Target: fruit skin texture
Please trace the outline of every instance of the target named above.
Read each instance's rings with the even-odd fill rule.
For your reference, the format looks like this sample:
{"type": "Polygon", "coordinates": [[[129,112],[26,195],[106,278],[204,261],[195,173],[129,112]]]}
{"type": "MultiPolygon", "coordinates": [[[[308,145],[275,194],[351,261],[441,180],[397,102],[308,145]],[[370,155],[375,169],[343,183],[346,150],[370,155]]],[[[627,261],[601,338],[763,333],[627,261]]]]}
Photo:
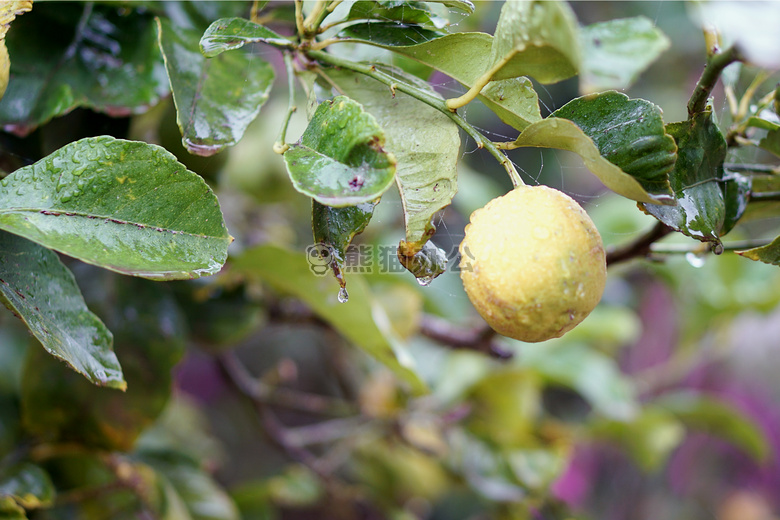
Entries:
{"type": "Polygon", "coordinates": [[[461,244],[461,277],[468,296],[478,312],[494,330],[503,335],[526,342],[538,342],[561,336],[581,322],[600,301],[606,281],[606,257],[601,237],[588,215],[574,200],[557,190],[544,186],[520,186],[503,196],[495,199],[473,213],[461,244]]]}

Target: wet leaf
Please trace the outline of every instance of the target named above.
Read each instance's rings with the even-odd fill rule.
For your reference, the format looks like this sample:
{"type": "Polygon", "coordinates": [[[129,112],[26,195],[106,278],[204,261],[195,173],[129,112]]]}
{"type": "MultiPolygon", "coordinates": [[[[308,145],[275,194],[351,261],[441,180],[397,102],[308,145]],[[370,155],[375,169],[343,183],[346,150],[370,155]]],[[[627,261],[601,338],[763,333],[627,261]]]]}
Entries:
{"type": "Polygon", "coordinates": [[[190,153],[202,156],[209,156],[237,143],[250,123],[257,117],[261,108],[268,98],[274,77],[273,68],[266,61],[242,51],[224,54],[210,59],[204,57],[199,50],[200,32],[180,27],[165,19],[157,18],[159,42],[163,54],[177,112],[177,122],[183,137],[182,142],[190,153]]]}
{"type": "Polygon", "coordinates": [[[507,1],[502,8],[496,28],[491,51],[490,69],[495,71],[491,77],[495,80],[524,76],[530,76],[542,83],[554,83],[578,74],[580,58],[580,49],[577,20],[567,3],[561,2],[527,0],[507,1]]]}
{"type": "Polygon", "coordinates": [[[99,318],[89,311],[71,273],[60,261],[55,253],[16,235],[0,231],[0,300],[25,322],[30,331],[50,354],[62,360],[94,384],[124,390],[126,386],[119,363],[112,349],[112,335],[99,318]]]}
{"type": "MultiPolygon", "coordinates": [[[[312,227],[314,239],[316,245],[309,250],[310,262],[329,267],[334,273],[343,288],[346,283],[343,273],[347,256],[347,250],[354,237],[366,228],[373,214],[374,209],[378,201],[373,201],[351,206],[339,208],[323,205],[312,199],[312,227]],[[318,256],[310,256],[316,253],[318,256]]],[[[356,265],[357,270],[362,266],[356,265]]]]}
{"type": "Polygon", "coordinates": [[[391,370],[401,379],[409,384],[415,393],[423,393],[428,390],[415,371],[413,360],[393,331],[391,323],[384,310],[374,299],[362,277],[355,276],[350,280],[349,301],[345,304],[337,303],[338,290],[329,277],[315,276],[316,265],[308,264],[306,254],[291,252],[269,244],[248,250],[232,262],[232,270],[266,283],[278,291],[292,295],[306,303],[314,312],[354,344],[368,353],[391,370]]]}
{"type": "MultiPolygon", "coordinates": [[[[388,87],[370,78],[345,71],[329,71],[328,75],[346,94],[362,104],[365,110],[374,116],[383,129],[387,140],[386,149],[397,159],[396,181],[399,187],[403,204],[406,235],[404,248],[405,256],[413,256],[419,252],[435,231],[432,221],[435,214],[450,203],[457,190],[457,162],[460,157],[460,140],[457,126],[447,117],[436,110],[407,95],[397,91],[393,94],[388,87]]],[[[388,69],[399,80],[433,92],[428,84],[396,69],[388,69]]]]}
{"type": "Polygon", "coordinates": [[[641,183],[643,188],[657,200],[670,193],[668,176],[675,166],[677,148],[673,138],[665,132],[661,111],[659,107],[643,99],[631,99],[621,93],[611,91],[578,98],[566,104],[551,115],[555,117],[571,120],[594,142],[601,156],[641,183]]]}
{"type": "Polygon", "coordinates": [[[185,337],[184,319],[171,294],[169,286],[135,278],[124,277],[84,265],[76,269],[88,300],[109,326],[114,334],[114,342],[127,384],[127,390],[123,393],[92,387],[55,361],[35,352],[28,354],[22,388],[23,417],[26,430],[44,439],[76,443],[94,448],[126,452],[132,448],[138,436],[157,419],[168,402],[171,392],[172,370],[183,354],[185,337]]]}
{"type": "Polygon", "coordinates": [[[372,19],[384,21],[391,21],[403,24],[416,25],[431,28],[439,28],[446,25],[446,20],[436,17],[423,3],[403,0],[389,3],[373,0],[358,0],[352,4],[346,20],[368,20],[372,19]]]}
{"type": "Polygon", "coordinates": [[[292,47],[293,43],[288,39],[263,26],[243,18],[224,18],[215,21],[210,25],[201,38],[199,44],[202,54],[210,59],[226,51],[240,48],[249,43],[270,43],[277,47],[282,46],[292,47]]]}
{"type": "Polygon", "coordinates": [[[284,155],[287,168],[295,189],[311,197],[322,204],[337,207],[351,206],[375,200],[390,187],[395,177],[396,159],[385,150],[385,134],[375,118],[364,111],[361,105],[345,96],[338,96],[332,100],[321,103],[317,108],[299,142],[292,145],[284,155]]]}
{"type": "Polygon", "coordinates": [[[724,176],[723,187],[725,209],[724,222],[721,231],[721,235],[728,234],[741,219],[746,212],[750,197],[753,178],[733,172],[727,172],[724,176]]]}
{"type": "Polygon", "coordinates": [[[50,506],[56,493],[54,486],[48,474],[39,466],[25,462],[3,470],[0,474],[0,497],[10,497],[20,506],[26,509],[34,509],[50,506]]]}
{"type": "Polygon", "coordinates": [[[429,3],[439,3],[452,8],[458,9],[469,14],[473,14],[475,7],[473,3],[469,0],[425,0],[429,3]]]}
{"type": "Polygon", "coordinates": [[[653,21],[643,16],[631,18],[618,19],[592,24],[581,29],[581,36],[583,61],[580,73],[580,91],[588,93],[609,89],[624,89],[629,87],[645,69],[670,47],[670,40],[654,25],[653,21]]]}
{"type": "Polygon", "coordinates": [[[679,391],[673,393],[665,394],[653,401],[652,405],[672,414],[688,427],[696,430],[700,430],[723,438],[743,450],[757,462],[765,462],[770,454],[772,449],[765,434],[755,422],[733,406],[714,397],[690,391],[679,391]]]}
{"type": "Polygon", "coordinates": [[[0,102],[0,123],[8,131],[24,135],[40,125],[77,107],[86,107],[115,116],[140,113],[156,103],[169,92],[164,66],[156,41],[156,29],[152,15],[135,11],[123,16],[115,6],[86,3],[36,3],[34,11],[17,19],[7,37],[8,50],[13,57],[10,81],[5,95],[0,102]]]}
{"type": "Polygon", "coordinates": [[[670,191],[667,175],[674,167],[676,147],[673,139],[665,133],[660,110],[656,105],[641,99],[631,99],[618,92],[607,92],[576,99],[565,105],[545,119],[532,124],[522,132],[515,142],[515,146],[555,148],[571,151],[580,155],[588,169],[594,174],[611,190],[630,199],[657,204],[671,202],[670,191]]]}
{"type": "MultiPolygon", "coordinates": [[[[493,39],[491,35],[477,32],[457,33],[440,36],[436,33],[417,28],[401,27],[392,24],[373,23],[354,25],[344,30],[339,36],[390,50],[413,59],[442,72],[468,87],[472,86],[489,65],[493,39]]],[[[506,123],[521,131],[530,124],[541,119],[537,95],[530,82],[525,77],[490,82],[482,91],[478,98],[492,110],[506,123]]]]}
{"type": "Polygon", "coordinates": [[[667,132],[674,137],[678,147],[678,158],[673,171],[668,176],[677,201],[677,206],[668,206],[644,205],[645,210],[668,226],[686,235],[701,241],[714,243],[716,248],[720,246],[720,239],[723,229],[727,212],[722,183],[724,176],[723,163],[726,157],[727,147],[725,139],[713,119],[711,109],[683,122],[667,124],[667,132]]]}
{"type": "Polygon", "coordinates": [[[200,277],[218,272],[227,257],[227,247],[232,239],[227,232],[216,197],[200,176],[187,170],[168,152],[159,146],[102,136],[73,142],[34,164],[18,170],[0,182],[0,228],[23,236],[44,246],[95,265],[125,274],[161,280],[200,277]]]}
{"type": "Polygon", "coordinates": [[[31,10],[32,8],[32,0],[4,0],[0,2],[0,99],[4,94],[8,83],[10,67],[10,61],[8,51],[5,42],[5,37],[10,27],[11,22],[15,19],[15,17],[31,10]]]}

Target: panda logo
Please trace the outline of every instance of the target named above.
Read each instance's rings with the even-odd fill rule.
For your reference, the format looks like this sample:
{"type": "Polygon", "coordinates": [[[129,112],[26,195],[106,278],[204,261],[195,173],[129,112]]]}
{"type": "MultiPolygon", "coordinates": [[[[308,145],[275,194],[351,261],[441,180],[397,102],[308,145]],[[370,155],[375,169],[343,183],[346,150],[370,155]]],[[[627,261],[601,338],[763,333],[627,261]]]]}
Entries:
{"type": "Polygon", "coordinates": [[[333,251],[332,247],[321,243],[307,246],[306,251],[306,256],[309,263],[310,270],[317,276],[321,276],[325,275],[334,259],[333,251]]]}

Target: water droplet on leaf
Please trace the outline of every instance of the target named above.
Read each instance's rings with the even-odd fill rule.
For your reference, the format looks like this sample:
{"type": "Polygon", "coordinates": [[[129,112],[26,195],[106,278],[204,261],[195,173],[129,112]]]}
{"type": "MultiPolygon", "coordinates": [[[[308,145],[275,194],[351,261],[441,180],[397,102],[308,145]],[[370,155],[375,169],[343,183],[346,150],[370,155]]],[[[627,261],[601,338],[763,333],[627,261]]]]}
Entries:
{"type": "Polygon", "coordinates": [[[345,287],[341,287],[338,294],[338,301],[341,303],[345,303],[348,301],[349,297],[348,293],[345,287]]]}

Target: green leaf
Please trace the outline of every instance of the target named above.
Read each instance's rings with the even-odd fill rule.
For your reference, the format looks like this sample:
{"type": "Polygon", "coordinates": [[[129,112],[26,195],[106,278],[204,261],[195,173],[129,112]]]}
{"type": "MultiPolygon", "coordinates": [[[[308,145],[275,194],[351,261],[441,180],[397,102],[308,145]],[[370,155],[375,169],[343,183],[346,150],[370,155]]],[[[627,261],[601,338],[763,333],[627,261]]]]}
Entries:
{"type": "Polygon", "coordinates": [[[192,520],[239,520],[238,511],[234,503],[227,493],[216,483],[214,479],[188,457],[179,454],[174,451],[165,452],[142,452],[138,454],[140,459],[149,465],[171,485],[186,507],[192,520]]]}
{"type": "Polygon", "coordinates": [[[437,3],[442,4],[448,7],[454,8],[462,11],[468,14],[473,14],[475,7],[473,3],[469,0],[425,0],[429,3],[437,3]]]}
{"type": "Polygon", "coordinates": [[[0,472],[0,497],[11,497],[20,506],[26,509],[34,509],[51,506],[56,492],[54,486],[48,474],[39,466],[24,462],[0,472]]]}
{"type": "Polygon", "coordinates": [[[685,431],[679,420],[672,414],[662,408],[658,408],[652,405],[644,406],[640,415],[630,422],[607,420],[597,420],[588,425],[588,432],[597,439],[607,440],[612,444],[622,446],[633,459],[640,468],[647,472],[658,471],[666,462],[673,451],[685,439],[685,431]]]}
{"type": "Polygon", "coordinates": [[[186,331],[182,315],[170,293],[170,286],[134,278],[124,277],[82,264],[80,280],[92,308],[99,312],[114,334],[114,342],[127,384],[127,391],[123,393],[92,387],[57,362],[42,354],[29,353],[24,373],[22,396],[24,423],[27,430],[45,439],[72,442],[99,449],[127,452],[132,448],[138,436],[155,421],[166,405],[171,393],[172,370],[183,354],[186,331]]]}
{"type": "Polygon", "coordinates": [[[758,261],[772,265],[780,265],[780,235],[767,245],[740,251],[737,251],[737,254],[755,261],[758,261]]]}
{"type": "Polygon", "coordinates": [[[203,156],[213,155],[238,142],[248,126],[257,116],[261,108],[268,98],[274,77],[273,67],[258,57],[244,52],[234,52],[207,59],[199,51],[200,32],[180,27],[165,19],[157,18],[159,42],[163,54],[177,112],[177,122],[183,137],[182,142],[190,153],[203,156]]]}
{"type": "MultiPolygon", "coordinates": [[[[327,71],[330,78],[349,96],[362,104],[365,110],[375,118],[384,130],[387,141],[387,149],[397,159],[396,181],[400,190],[404,211],[404,220],[406,232],[405,243],[402,247],[407,256],[413,256],[420,251],[436,230],[431,221],[435,214],[450,203],[457,190],[457,163],[460,156],[460,141],[457,125],[438,111],[407,95],[397,91],[393,93],[384,85],[368,77],[344,71],[327,71]]],[[[396,69],[391,69],[391,73],[398,78],[419,88],[433,92],[428,84],[396,69]]]]}
{"type": "Polygon", "coordinates": [[[114,6],[103,6],[90,3],[56,4],[40,3],[30,12],[16,20],[7,38],[9,51],[13,58],[10,81],[5,95],[0,103],[0,123],[8,131],[25,135],[40,125],[77,107],[86,107],[115,116],[124,116],[143,112],[169,93],[163,62],[156,41],[156,30],[152,16],[134,11],[124,15],[114,6]]]}
{"type": "Polygon", "coordinates": [[[66,362],[69,366],[95,384],[124,390],[126,386],[119,363],[112,349],[112,335],[99,318],[89,311],[71,273],[60,261],[55,253],[16,235],[0,231],[0,300],[23,320],[32,333],[50,354],[66,362]]]}
{"type": "Polygon", "coordinates": [[[284,155],[287,168],[295,189],[323,204],[336,207],[352,206],[375,200],[389,188],[395,177],[396,159],[385,150],[385,134],[373,116],[365,112],[361,105],[345,96],[338,96],[332,100],[321,103],[317,108],[299,142],[292,145],[284,155]]]}
{"type": "Polygon", "coordinates": [[[578,73],[580,58],[580,45],[576,18],[568,4],[562,2],[527,0],[513,0],[506,2],[502,8],[496,28],[491,51],[490,68],[494,80],[523,76],[530,76],[542,83],[555,83],[578,73]]]}
{"type": "Polygon", "coordinates": [[[102,136],[73,142],[32,165],[22,168],[0,181],[0,228],[25,237],[44,246],[95,265],[125,274],[161,280],[191,278],[218,272],[227,257],[227,247],[232,239],[227,232],[216,197],[200,176],[187,170],[168,152],[159,146],[102,136]]]}
{"type": "Polygon", "coordinates": [[[321,264],[325,269],[330,268],[343,288],[347,285],[343,275],[344,268],[347,255],[347,250],[354,237],[366,228],[373,214],[374,209],[378,201],[367,202],[353,206],[337,208],[320,204],[316,200],[312,200],[312,227],[315,245],[309,249],[309,262],[313,264],[321,264]]]}
{"type": "Polygon", "coordinates": [[[622,374],[613,359],[595,350],[580,344],[568,343],[559,340],[549,342],[542,346],[526,344],[518,344],[521,350],[518,356],[518,366],[533,371],[550,382],[563,385],[574,389],[590,402],[596,412],[606,417],[621,421],[631,420],[635,417],[639,409],[631,381],[622,374]]]}
{"type": "MultiPolygon", "coordinates": [[[[400,27],[390,24],[372,23],[353,25],[338,35],[350,41],[355,41],[388,49],[442,72],[468,87],[472,86],[489,64],[493,36],[477,32],[455,33],[440,37],[437,33],[416,28],[400,27]]],[[[528,125],[541,119],[538,97],[530,81],[524,77],[490,82],[477,97],[499,116],[506,123],[521,131],[525,129],[528,125]]]]}
{"type": "Polygon", "coordinates": [[[629,87],[645,69],[670,47],[670,40],[654,25],[653,21],[643,16],[631,18],[618,19],[592,24],[581,29],[581,37],[583,61],[580,73],[580,91],[587,93],[610,89],[624,89],[629,87]]]}
{"type": "Polygon", "coordinates": [[[727,151],[726,141],[713,119],[711,109],[685,121],[667,125],[667,132],[674,137],[678,147],[678,158],[674,168],[669,177],[670,183],[677,200],[677,206],[669,206],[643,205],[646,211],[668,226],[700,241],[714,243],[716,248],[720,247],[720,237],[724,227],[727,210],[723,189],[721,185],[724,178],[723,164],[727,151]]]}
{"type": "Polygon", "coordinates": [[[737,223],[741,220],[747,209],[753,184],[753,178],[733,172],[728,172],[724,175],[723,188],[725,208],[724,222],[720,233],[724,235],[731,231],[737,223]]]}
{"type": "Polygon", "coordinates": [[[652,406],[668,411],[690,428],[703,431],[721,437],[743,450],[757,462],[765,462],[771,453],[772,448],[765,434],[755,422],[735,407],[723,401],[710,396],[690,391],[680,391],[663,395],[653,401],[652,406]]]}
{"type": "Polygon", "coordinates": [[[389,2],[385,2],[373,0],[358,0],[352,4],[346,20],[368,20],[372,19],[384,21],[391,21],[403,24],[425,26],[435,28],[446,26],[446,21],[433,15],[424,3],[404,0],[389,2]]]}
{"type": "Polygon", "coordinates": [[[775,155],[776,156],[780,157],[780,129],[776,129],[767,133],[767,135],[761,139],[759,143],[759,147],[775,155]]]}
{"type": "Polygon", "coordinates": [[[580,155],[588,169],[594,174],[609,188],[619,194],[634,200],[656,204],[671,202],[670,191],[667,175],[674,167],[676,147],[673,139],[665,133],[660,109],[656,105],[641,99],[630,99],[622,93],[607,92],[601,94],[585,96],[571,101],[545,119],[532,124],[522,132],[514,144],[519,147],[535,147],[556,148],[571,151],[580,155]]]}
{"type": "Polygon", "coordinates": [[[215,21],[210,25],[201,38],[199,43],[202,54],[208,58],[212,58],[226,51],[240,48],[249,43],[268,43],[278,47],[293,47],[293,43],[288,39],[263,26],[243,18],[224,18],[215,21]]]}
{"type": "Polygon", "coordinates": [[[319,316],[354,344],[370,354],[409,384],[414,392],[420,394],[428,391],[426,386],[415,372],[413,360],[402,344],[396,339],[384,309],[375,301],[362,277],[352,277],[348,304],[337,303],[337,293],[330,278],[314,276],[316,266],[308,263],[306,254],[290,252],[272,245],[263,245],[246,251],[232,262],[232,269],[244,275],[264,282],[278,291],[293,295],[304,302],[319,316]]]}

